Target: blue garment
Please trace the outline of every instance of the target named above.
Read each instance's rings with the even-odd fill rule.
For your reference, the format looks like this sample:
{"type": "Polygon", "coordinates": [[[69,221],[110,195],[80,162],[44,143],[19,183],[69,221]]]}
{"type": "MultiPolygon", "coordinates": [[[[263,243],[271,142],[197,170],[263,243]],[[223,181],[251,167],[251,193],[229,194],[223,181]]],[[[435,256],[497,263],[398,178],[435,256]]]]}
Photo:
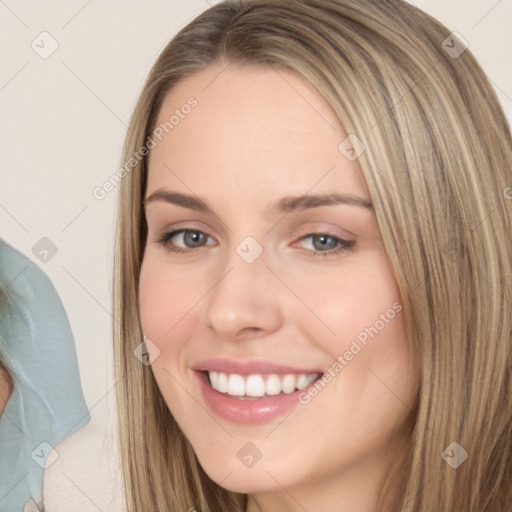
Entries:
{"type": "Polygon", "coordinates": [[[42,510],[42,492],[44,468],[53,462],[57,455],[52,449],[63,440],[86,425],[91,419],[83,396],[73,336],[65,310],[51,281],[38,266],[0,239],[0,280],[8,296],[8,305],[0,308],[0,356],[14,380],[14,389],[0,418],[0,512],[23,512],[25,506],[31,499],[42,510]]]}

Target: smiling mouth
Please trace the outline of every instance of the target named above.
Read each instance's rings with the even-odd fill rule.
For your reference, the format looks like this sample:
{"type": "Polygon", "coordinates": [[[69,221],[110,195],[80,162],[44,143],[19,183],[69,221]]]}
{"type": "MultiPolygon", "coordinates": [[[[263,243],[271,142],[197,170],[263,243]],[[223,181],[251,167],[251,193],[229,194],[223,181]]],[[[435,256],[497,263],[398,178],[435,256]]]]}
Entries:
{"type": "Polygon", "coordinates": [[[287,395],[303,389],[313,383],[321,377],[322,373],[280,374],[254,374],[243,376],[239,374],[214,371],[204,371],[207,381],[214,390],[224,394],[232,398],[244,400],[255,400],[272,397],[278,395],[287,395]]]}

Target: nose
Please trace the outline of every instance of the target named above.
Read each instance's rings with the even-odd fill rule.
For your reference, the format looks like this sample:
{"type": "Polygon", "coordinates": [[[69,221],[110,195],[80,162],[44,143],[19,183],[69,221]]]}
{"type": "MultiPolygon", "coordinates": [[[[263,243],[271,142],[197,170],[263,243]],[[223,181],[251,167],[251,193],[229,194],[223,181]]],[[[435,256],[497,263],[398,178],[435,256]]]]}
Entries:
{"type": "Polygon", "coordinates": [[[253,263],[247,263],[233,250],[231,255],[215,277],[213,288],[206,296],[201,320],[206,327],[213,332],[215,337],[227,341],[235,341],[245,338],[261,337],[276,331],[281,327],[283,318],[280,300],[283,290],[279,290],[279,281],[266,266],[265,251],[253,263]]]}

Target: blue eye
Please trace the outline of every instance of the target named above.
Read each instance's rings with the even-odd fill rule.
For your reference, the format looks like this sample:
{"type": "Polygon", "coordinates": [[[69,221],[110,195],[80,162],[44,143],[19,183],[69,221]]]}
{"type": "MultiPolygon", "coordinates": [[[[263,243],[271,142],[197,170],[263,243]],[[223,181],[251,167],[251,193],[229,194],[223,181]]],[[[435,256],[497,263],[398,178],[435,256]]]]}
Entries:
{"type": "Polygon", "coordinates": [[[313,256],[327,257],[345,251],[354,249],[355,241],[346,240],[336,236],[325,233],[310,233],[300,238],[300,241],[311,239],[313,249],[302,249],[313,256]]]}
{"type": "Polygon", "coordinates": [[[193,250],[205,245],[208,238],[206,234],[197,230],[181,229],[170,232],[164,232],[162,235],[157,241],[168,248],[170,250],[174,252],[196,252],[193,250]],[[185,246],[185,248],[176,246],[170,242],[174,238],[180,239],[185,246]]]}
{"type": "MultiPolygon", "coordinates": [[[[164,232],[157,242],[163,245],[171,252],[192,254],[198,251],[202,246],[213,245],[208,243],[209,236],[199,230],[183,229],[168,232],[164,232]],[[182,244],[182,247],[176,245],[176,243],[182,244]]],[[[351,240],[346,240],[336,236],[326,233],[309,233],[299,239],[299,242],[310,239],[312,243],[312,249],[302,249],[307,255],[325,257],[332,256],[345,251],[352,250],[355,245],[355,241],[351,240]]]]}

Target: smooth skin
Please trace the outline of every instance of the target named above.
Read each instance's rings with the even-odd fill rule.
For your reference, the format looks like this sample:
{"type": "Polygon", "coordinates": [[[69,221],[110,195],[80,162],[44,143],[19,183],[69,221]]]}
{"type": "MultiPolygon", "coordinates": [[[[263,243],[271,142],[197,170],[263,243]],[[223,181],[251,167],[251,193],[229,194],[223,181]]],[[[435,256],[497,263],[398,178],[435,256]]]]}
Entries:
{"type": "Polygon", "coordinates": [[[269,423],[247,426],[219,419],[205,405],[192,365],[209,358],[268,361],[294,367],[328,370],[364,329],[374,325],[393,304],[400,303],[400,295],[383,246],[373,209],[357,204],[326,205],[285,214],[273,212],[271,207],[285,196],[337,193],[371,202],[357,161],[351,161],[337,148],[347,135],[329,106],[311,85],[292,73],[256,66],[239,66],[220,62],[183,80],[169,93],[158,117],[163,124],[192,95],[199,103],[151,150],[146,198],[160,189],[200,197],[214,212],[209,214],[159,200],[146,202],[146,214],[149,232],[140,275],[139,308],[144,333],[161,351],[151,367],[164,399],[211,479],[228,489],[249,494],[247,512],[272,511],[374,512],[376,494],[387,471],[386,450],[414,403],[419,383],[417,369],[412,366],[402,310],[306,405],[297,404],[291,412],[269,423]],[[235,250],[248,235],[262,246],[264,252],[252,263],[245,262],[235,250]],[[258,463],[248,469],[236,454],[249,441],[263,454],[258,463]],[[177,234],[163,242],[165,234],[182,228],[205,234],[177,234]]]}

